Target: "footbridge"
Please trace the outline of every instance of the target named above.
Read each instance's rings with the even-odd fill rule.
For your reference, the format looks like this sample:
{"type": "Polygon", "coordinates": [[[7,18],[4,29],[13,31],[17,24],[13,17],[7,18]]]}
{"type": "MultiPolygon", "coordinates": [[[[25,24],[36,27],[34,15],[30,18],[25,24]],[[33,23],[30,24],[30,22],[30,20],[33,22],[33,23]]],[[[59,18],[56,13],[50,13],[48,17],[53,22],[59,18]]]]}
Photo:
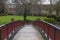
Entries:
{"type": "Polygon", "coordinates": [[[46,22],[40,21],[35,21],[30,24],[27,24],[23,21],[19,21],[21,20],[17,21],[11,22],[10,23],[3,25],[0,26],[0,40],[60,40],[60,28],[52,24],[46,22]]]}

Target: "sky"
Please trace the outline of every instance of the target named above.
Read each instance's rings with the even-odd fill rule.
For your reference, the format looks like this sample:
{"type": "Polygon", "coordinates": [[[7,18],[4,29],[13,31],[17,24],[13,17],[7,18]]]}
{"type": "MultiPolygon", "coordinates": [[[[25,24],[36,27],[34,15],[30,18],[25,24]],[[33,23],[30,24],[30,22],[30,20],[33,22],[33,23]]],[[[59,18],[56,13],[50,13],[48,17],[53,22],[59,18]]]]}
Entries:
{"type": "MultiPolygon", "coordinates": [[[[42,4],[50,4],[50,0],[42,0],[42,4]]],[[[7,2],[12,4],[14,0],[7,0],[9,1],[7,2]]],[[[59,0],[54,0],[56,1],[52,0],[54,5],[56,2],[57,1],[59,0]]],[[[29,2],[29,0],[25,0],[28,2],[29,2]]],[[[36,0],[34,0],[34,1],[35,1],[36,0]]],[[[38,3],[39,5],[39,2],[38,3]]]]}
{"type": "Polygon", "coordinates": [[[15,0],[7,0],[6,3],[8,4],[10,4],[8,3],[13,4],[13,1],[15,0]]]}
{"type": "Polygon", "coordinates": [[[43,0],[43,3],[41,4],[50,4],[50,1],[48,0],[43,0]]]}
{"type": "MultiPolygon", "coordinates": [[[[50,4],[49,0],[43,0],[43,4],[50,4]]],[[[12,0],[8,0],[9,3],[13,3],[12,0]]],[[[30,1],[28,0],[27,0],[28,2],[30,1]]]]}

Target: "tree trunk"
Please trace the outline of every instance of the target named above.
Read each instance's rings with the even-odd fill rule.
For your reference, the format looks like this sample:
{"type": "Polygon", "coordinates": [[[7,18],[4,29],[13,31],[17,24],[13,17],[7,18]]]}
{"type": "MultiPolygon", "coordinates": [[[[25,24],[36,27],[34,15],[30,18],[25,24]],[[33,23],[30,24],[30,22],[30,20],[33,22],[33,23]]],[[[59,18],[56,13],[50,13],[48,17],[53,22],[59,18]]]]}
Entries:
{"type": "Polygon", "coordinates": [[[59,11],[57,7],[56,12],[57,16],[59,16],[59,11]]]}
{"type": "Polygon", "coordinates": [[[52,14],[52,0],[50,0],[50,7],[49,14],[52,14]]]}
{"type": "Polygon", "coordinates": [[[26,23],[27,11],[27,5],[25,5],[24,14],[24,20],[26,23]]]}
{"type": "Polygon", "coordinates": [[[0,1],[0,15],[5,15],[5,7],[3,1],[0,1]]]}

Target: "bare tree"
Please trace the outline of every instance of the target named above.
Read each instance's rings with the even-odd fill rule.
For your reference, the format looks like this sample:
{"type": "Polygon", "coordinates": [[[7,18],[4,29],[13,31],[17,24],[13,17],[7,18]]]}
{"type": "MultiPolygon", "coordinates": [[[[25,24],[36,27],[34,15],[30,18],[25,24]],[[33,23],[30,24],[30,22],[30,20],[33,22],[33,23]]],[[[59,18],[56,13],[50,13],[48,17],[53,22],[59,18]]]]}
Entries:
{"type": "Polygon", "coordinates": [[[52,0],[50,0],[50,8],[49,13],[52,14],[52,0]]]}
{"type": "Polygon", "coordinates": [[[60,0],[59,0],[56,5],[55,7],[57,16],[59,16],[60,8],[60,0]]]}
{"type": "Polygon", "coordinates": [[[42,0],[38,1],[40,2],[39,13],[39,17],[41,14],[42,8],[41,10],[42,6],[42,0]]]}
{"type": "Polygon", "coordinates": [[[0,15],[5,15],[5,11],[4,0],[0,0],[0,15]]]}

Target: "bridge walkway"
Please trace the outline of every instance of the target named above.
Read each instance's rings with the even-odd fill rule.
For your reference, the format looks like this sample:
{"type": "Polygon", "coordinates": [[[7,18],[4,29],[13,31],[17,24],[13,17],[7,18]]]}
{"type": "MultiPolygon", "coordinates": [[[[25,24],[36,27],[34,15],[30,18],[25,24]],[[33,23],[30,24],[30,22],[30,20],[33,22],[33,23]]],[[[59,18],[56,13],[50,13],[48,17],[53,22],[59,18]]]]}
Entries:
{"type": "Polygon", "coordinates": [[[44,40],[39,31],[36,30],[33,26],[34,25],[25,25],[22,29],[18,31],[18,32],[13,39],[14,40],[44,40]]]}

